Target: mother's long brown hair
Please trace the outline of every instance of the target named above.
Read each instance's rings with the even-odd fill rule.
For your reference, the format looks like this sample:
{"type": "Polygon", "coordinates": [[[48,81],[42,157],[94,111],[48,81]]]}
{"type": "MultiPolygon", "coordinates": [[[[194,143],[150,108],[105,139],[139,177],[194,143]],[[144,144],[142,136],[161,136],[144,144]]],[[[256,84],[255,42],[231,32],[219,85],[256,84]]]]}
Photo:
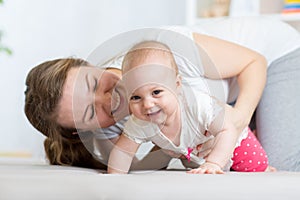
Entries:
{"type": "Polygon", "coordinates": [[[85,133],[84,138],[79,138],[79,136],[72,134],[77,129],[71,129],[60,126],[56,121],[57,111],[57,107],[62,95],[63,87],[69,70],[74,67],[87,66],[90,64],[83,59],[69,58],[62,59],[58,59],[44,62],[35,67],[28,73],[26,81],[25,102],[25,113],[28,119],[33,126],[47,137],[44,142],[45,151],[50,164],[59,165],[64,165],[94,168],[104,168],[105,166],[95,160],[91,153],[87,150],[86,146],[92,146],[93,139],[92,138],[92,134],[85,133]],[[84,145],[82,141],[82,140],[84,140],[84,145]]]}

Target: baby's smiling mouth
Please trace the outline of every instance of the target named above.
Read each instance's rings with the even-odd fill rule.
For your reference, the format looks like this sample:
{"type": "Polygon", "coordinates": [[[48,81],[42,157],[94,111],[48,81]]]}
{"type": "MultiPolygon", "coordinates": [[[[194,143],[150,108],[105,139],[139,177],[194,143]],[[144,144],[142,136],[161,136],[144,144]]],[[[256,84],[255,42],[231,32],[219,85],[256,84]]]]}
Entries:
{"type": "Polygon", "coordinates": [[[160,113],[161,111],[161,109],[156,107],[157,108],[152,109],[148,112],[145,114],[149,117],[154,116],[160,113]]]}

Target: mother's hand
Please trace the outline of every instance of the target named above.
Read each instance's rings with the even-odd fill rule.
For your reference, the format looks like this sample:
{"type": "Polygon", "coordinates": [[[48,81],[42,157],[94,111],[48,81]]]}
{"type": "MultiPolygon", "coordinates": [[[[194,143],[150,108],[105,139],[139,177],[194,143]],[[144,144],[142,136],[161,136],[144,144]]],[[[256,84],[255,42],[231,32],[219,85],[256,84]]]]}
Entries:
{"type": "MultiPolygon", "coordinates": [[[[238,133],[242,133],[242,132],[249,124],[251,119],[251,115],[250,114],[246,114],[246,112],[242,112],[241,110],[226,104],[225,107],[225,112],[228,118],[229,119],[230,119],[238,132],[238,133]]],[[[198,157],[202,157],[205,158],[211,151],[215,144],[215,139],[210,139],[212,140],[209,140],[203,144],[199,144],[197,147],[198,154],[197,155],[198,157]]]]}
{"type": "Polygon", "coordinates": [[[239,133],[241,133],[249,124],[252,116],[252,112],[251,114],[244,112],[237,108],[233,107],[229,105],[227,105],[226,108],[226,114],[228,117],[232,122],[238,132],[239,133]]]}

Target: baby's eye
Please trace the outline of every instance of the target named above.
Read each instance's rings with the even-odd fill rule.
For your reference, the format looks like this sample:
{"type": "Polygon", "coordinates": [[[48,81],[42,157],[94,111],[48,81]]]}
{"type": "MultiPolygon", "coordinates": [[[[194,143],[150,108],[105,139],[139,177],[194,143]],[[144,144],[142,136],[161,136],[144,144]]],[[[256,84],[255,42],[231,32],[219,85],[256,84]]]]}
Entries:
{"type": "Polygon", "coordinates": [[[161,90],[155,90],[151,93],[153,93],[153,95],[157,95],[161,93],[163,91],[161,90]]]}
{"type": "Polygon", "coordinates": [[[140,99],[140,97],[136,95],[135,96],[131,96],[130,99],[131,100],[135,101],[140,99]]]}

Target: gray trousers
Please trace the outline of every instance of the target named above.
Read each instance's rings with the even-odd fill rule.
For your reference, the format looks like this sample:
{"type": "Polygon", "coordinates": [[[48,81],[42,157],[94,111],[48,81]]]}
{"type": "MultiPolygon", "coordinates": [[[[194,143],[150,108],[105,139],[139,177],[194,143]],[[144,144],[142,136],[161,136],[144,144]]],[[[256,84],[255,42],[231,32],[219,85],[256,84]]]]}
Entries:
{"type": "Polygon", "coordinates": [[[267,83],[262,98],[256,111],[256,125],[258,137],[268,156],[270,165],[275,167],[279,170],[300,171],[300,48],[276,60],[268,67],[267,83]]]}

